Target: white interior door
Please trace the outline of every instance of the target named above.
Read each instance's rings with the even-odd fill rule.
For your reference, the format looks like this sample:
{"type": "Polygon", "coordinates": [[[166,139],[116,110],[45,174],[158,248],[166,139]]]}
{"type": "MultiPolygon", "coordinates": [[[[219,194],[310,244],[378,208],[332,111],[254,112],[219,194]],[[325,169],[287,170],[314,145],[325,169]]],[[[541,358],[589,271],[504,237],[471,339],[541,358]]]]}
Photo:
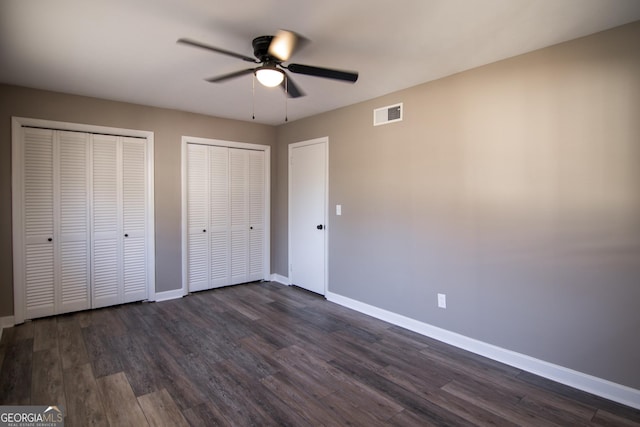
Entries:
{"type": "Polygon", "coordinates": [[[209,209],[208,196],[209,196],[207,159],[208,147],[196,144],[189,144],[187,150],[188,161],[187,212],[187,231],[188,235],[187,256],[187,274],[190,292],[205,290],[209,288],[209,277],[208,273],[209,267],[208,259],[209,251],[207,237],[207,232],[209,228],[209,209]]]}
{"type": "Polygon", "coordinates": [[[230,205],[231,239],[230,243],[231,249],[231,284],[247,283],[248,263],[249,217],[247,188],[248,184],[248,151],[239,149],[231,149],[229,154],[230,180],[230,205]]]}
{"type": "MultiPolygon", "coordinates": [[[[54,152],[54,132],[50,130],[25,128],[23,142],[20,147],[23,151],[24,160],[23,173],[20,177],[24,193],[22,197],[24,208],[20,217],[24,225],[24,265],[17,265],[16,274],[21,276],[23,285],[18,290],[24,297],[24,318],[33,318],[56,314],[55,297],[54,244],[58,237],[54,235],[54,170],[53,164],[54,152]]],[[[22,307],[17,305],[16,311],[22,307]]]]}
{"type": "Polygon", "coordinates": [[[327,138],[321,138],[316,140],[308,141],[290,145],[289,152],[289,277],[290,283],[320,294],[324,295],[326,291],[326,215],[327,193],[327,138]]]}
{"type": "Polygon", "coordinates": [[[123,302],[129,302],[147,299],[147,253],[146,222],[148,202],[146,196],[147,181],[146,158],[146,151],[147,147],[146,140],[139,138],[122,137],[122,204],[123,208],[122,218],[124,238],[123,243],[123,302]]]}
{"type": "Polygon", "coordinates": [[[92,135],[92,147],[93,151],[92,162],[93,177],[92,186],[93,207],[92,224],[93,235],[92,242],[92,258],[93,262],[92,275],[92,307],[96,308],[122,303],[121,289],[122,277],[121,261],[122,257],[121,236],[121,184],[119,178],[120,169],[118,160],[119,154],[118,140],[116,136],[110,135],[92,135]]]}
{"type": "Polygon", "coordinates": [[[58,300],[57,313],[65,313],[90,308],[90,258],[89,235],[90,231],[89,200],[89,134],[78,132],[61,132],[56,132],[57,154],[54,158],[57,162],[53,168],[58,170],[54,179],[59,195],[54,201],[54,220],[57,224],[58,233],[57,244],[54,239],[56,251],[55,264],[58,268],[57,275],[60,286],[56,293],[58,300]]]}

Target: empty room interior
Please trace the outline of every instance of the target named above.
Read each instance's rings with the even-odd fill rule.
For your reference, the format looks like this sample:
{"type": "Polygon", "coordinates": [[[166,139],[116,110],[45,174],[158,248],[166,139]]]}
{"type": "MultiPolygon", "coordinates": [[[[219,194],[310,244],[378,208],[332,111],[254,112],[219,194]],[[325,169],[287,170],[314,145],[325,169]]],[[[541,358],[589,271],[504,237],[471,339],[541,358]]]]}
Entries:
{"type": "Polygon", "coordinates": [[[67,426],[108,425],[423,425],[640,426],[640,2],[633,0],[499,0],[305,1],[284,0],[214,1],[0,0],[0,413],[59,413],[67,426]]]}

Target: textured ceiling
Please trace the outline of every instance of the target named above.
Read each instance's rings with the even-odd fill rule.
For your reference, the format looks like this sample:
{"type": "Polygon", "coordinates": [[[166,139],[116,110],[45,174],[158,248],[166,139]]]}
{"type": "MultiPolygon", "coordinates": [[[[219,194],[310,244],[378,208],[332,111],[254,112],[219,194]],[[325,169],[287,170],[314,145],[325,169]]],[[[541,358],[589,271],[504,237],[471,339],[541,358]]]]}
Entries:
{"type": "Polygon", "coordinates": [[[251,40],[257,36],[274,34],[278,28],[294,30],[312,41],[292,58],[291,62],[360,71],[360,79],[354,84],[300,75],[291,76],[308,96],[288,100],[286,107],[290,121],[369,99],[468,69],[617,26],[640,19],[640,0],[404,0],[388,1],[366,0],[235,0],[0,0],[0,82],[37,88],[182,110],[249,121],[255,108],[255,122],[271,124],[283,123],[285,115],[285,98],[280,88],[270,89],[257,85],[253,99],[251,75],[221,84],[208,83],[203,79],[249,67],[244,61],[175,43],[178,38],[184,37],[252,56],[251,40]]]}

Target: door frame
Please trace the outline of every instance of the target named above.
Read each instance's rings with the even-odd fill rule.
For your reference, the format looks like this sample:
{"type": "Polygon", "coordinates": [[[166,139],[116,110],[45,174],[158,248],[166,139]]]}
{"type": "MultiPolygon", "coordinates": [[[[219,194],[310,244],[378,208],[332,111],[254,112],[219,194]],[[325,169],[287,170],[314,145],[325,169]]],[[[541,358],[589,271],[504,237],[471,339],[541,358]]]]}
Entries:
{"type": "Polygon", "coordinates": [[[321,137],[289,144],[288,149],[288,247],[287,272],[287,283],[290,287],[293,284],[291,275],[292,243],[292,231],[291,227],[292,207],[292,162],[293,150],[296,148],[318,144],[324,144],[325,148],[325,189],[324,200],[325,204],[324,221],[325,230],[324,253],[324,290],[323,297],[328,293],[329,273],[328,269],[329,261],[329,211],[329,136],[321,137]]]}
{"type": "Polygon", "coordinates": [[[188,236],[187,195],[188,161],[187,163],[187,147],[189,143],[194,144],[216,146],[251,150],[264,151],[265,155],[265,178],[264,176],[265,194],[264,219],[265,240],[264,267],[263,275],[265,280],[269,279],[271,270],[270,263],[270,216],[271,186],[270,182],[271,172],[270,168],[271,160],[271,147],[267,145],[205,138],[186,136],[182,136],[181,149],[181,178],[182,208],[181,212],[182,220],[182,286],[177,297],[183,296],[189,294],[188,283],[188,261],[187,256],[188,252],[187,243],[188,236]]]}
{"type": "MultiPolygon", "coordinates": [[[[14,324],[24,323],[25,318],[24,295],[24,277],[22,268],[24,261],[24,253],[17,253],[24,248],[23,235],[22,231],[24,226],[22,214],[24,210],[22,169],[23,157],[23,142],[22,127],[44,128],[48,129],[141,138],[146,139],[147,143],[146,163],[148,187],[145,194],[147,201],[147,213],[145,221],[145,231],[148,244],[148,250],[146,255],[147,269],[147,300],[152,302],[156,300],[155,277],[155,237],[154,162],[154,132],[148,131],[47,120],[12,116],[12,123],[12,228],[13,285],[14,295],[14,324]]],[[[89,206],[90,216],[93,211],[91,190],[89,194],[90,200],[89,206]]],[[[93,173],[90,168],[89,174],[93,173]]]]}

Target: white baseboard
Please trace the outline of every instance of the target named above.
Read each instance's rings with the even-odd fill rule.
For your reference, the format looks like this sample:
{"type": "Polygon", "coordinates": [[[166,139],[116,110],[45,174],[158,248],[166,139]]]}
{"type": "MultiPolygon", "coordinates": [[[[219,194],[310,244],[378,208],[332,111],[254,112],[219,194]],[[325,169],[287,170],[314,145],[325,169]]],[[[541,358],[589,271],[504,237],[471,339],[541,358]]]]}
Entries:
{"type": "Polygon", "coordinates": [[[271,281],[277,282],[284,285],[290,285],[288,277],[283,276],[278,274],[272,274],[271,277],[271,281]]]}
{"type": "Polygon", "coordinates": [[[12,327],[15,325],[14,316],[7,316],[3,317],[0,317],[0,329],[6,328],[8,327],[12,327]]]}
{"type": "Polygon", "coordinates": [[[160,302],[169,300],[182,298],[184,296],[184,292],[182,288],[174,290],[161,292],[156,292],[155,296],[155,300],[156,302],[160,302]]]}
{"type": "Polygon", "coordinates": [[[415,332],[480,355],[569,386],[640,410],[640,390],[619,384],[522,354],[474,339],[389,311],[327,291],[326,298],[330,301],[415,332]]]}
{"type": "Polygon", "coordinates": [[[12,327],[15,325],[15,321],[14,316],[3,316],[5,317],[0,317],[0,338],[1,340],[3,329],[5,328],[12,327]]]}

